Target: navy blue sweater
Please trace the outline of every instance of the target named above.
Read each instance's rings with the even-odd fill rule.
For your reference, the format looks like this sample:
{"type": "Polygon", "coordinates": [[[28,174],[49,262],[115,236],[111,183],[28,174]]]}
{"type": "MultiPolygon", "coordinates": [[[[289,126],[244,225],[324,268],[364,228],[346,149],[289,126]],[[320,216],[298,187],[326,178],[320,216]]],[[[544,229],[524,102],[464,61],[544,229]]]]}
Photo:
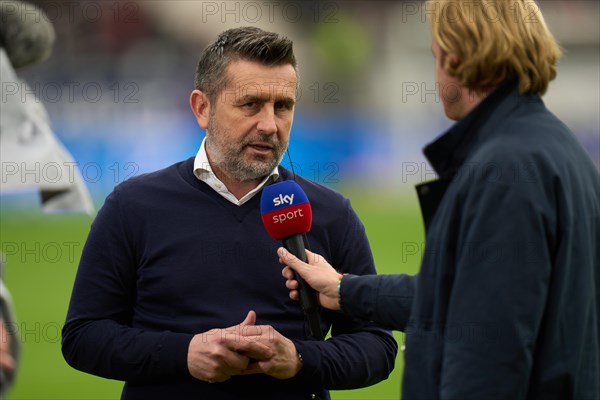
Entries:
{"type": "MultiPolygon", "coordinates": [[[[397,347],[390,333],[372,325],[354,321],[338,313],[321,311],[323,333],[332,328],[332,338],[326,341],[308,340],[302,312],[298,302],[290,301],[275,251],[282,243],[271,240],[263,226],[259,209],[260,193],[240,207],[230,203],[193,175],[193,157],[165,169],[131,179],[119,185],[108,197],[93,224],[82,255],[63,333],[63,353],[70,366],[103,377],[127,381],[123,394],[123,399],[246,399],[250,398],[303,399],[315,393],[321,398],[329,398],[326,389],[348,389],[371,385],[386,378],[393,368],[397,347]],[[210,384],[193,379],[187,368],[187,354],[189,343],[194,334],[239,324],[251,308],[257,312],[257,324],[271,325],[280,333],[293,341],[303,357],[303,368],[297,376],[288,380],[279,380],[263,375],[234,377],[224,383],[210,384]]],[[[363,226],[347,200],[338,193],[299,177],[298,182],[310,199],[313,210],[313,226],[307,237],[310,248],[325,257],[344,272],[361,275],[375,273],[372,256],[363,226]]],[[[280,180],[292,178],[290,172],[280,167],[280,180]]]]}

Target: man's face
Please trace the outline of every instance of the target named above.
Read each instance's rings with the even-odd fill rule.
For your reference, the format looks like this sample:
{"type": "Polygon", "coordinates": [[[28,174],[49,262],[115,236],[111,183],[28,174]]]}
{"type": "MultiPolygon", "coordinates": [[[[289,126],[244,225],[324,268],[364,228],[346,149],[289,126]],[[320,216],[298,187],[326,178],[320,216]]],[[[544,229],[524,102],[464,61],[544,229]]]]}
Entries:
{"type": "Polygon", "coordinates": [[[206,147],[211,166],[218,172],[237,182],[244,182],[261,179],[270,173],[280,162],[288,146],[293,117],[296,94],[297,74],[292,65],[267,66],[254,62],[243,60],[231,62],[227,69],[228,85],[221,90],[209,107],[206,147]]]}
{"type": "MultiPolygon", "coordinates": [[[[440,47],[436,40],[434,39],[431,47],[435,60],[435,77],[437,85],[438,94],[442,101],[444,107],[444,111],[447,117],[453,120],[457,120],[463,117],[463,98],[464,94],[462,87],[457,79],[449,75],[443,67],[444,56],[440,47]]],[[[452,55],[445,54],[446,57],[452,57],[452,55]]]]}

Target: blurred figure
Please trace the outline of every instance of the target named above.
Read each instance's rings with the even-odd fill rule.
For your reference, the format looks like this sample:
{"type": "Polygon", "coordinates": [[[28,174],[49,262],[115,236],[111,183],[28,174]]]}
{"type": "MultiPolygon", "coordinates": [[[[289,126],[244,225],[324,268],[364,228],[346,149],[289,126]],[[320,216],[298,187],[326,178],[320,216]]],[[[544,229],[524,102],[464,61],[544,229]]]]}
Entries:
{"type": "MultiPolygon", "coordinates": [[[[55,37],[54,29],[48,19],[38,7],[22,1],[0,1],[0,82],[2,89],[2,100],[0,110],[0,158],[2,162],[2,181],[0,185],[0,194],[26,189],[35,188],[40,190],[44,211],[82,210],[93,214],[93,206],[80,174],[73,167],[74,163],[70,155],[53,134],[45,109],[39,101],[25,101],[31,90],[26,83],[18,78],[15,71],[44,61],[51,53],[55,37]],[[55,175],[46,177],[41,173],[48,165],[55,175]]],[[[10,294],[2,280],[2,269],[0,266],[0,398],[7,392],[14,379],[19,360],[20,342],[15,328],[14,313],[10,294]]]]}
{"type": "MultiPolygon", "coordinates": [[[[15,324],[13,307],[10,293],[4,285],[2,279],[0,279],[0,399],[2,399],[13,383],[17,369],[20,351],[20,342],[17,333],[15,324]]],[[[0,258],[0,277],[3,269],[2,261],[0,258]]]]}
{"type": "Polygon", "coordinates": [[[536,4],[529,0],[473,2],[466,0],[429,0],[424,6],[431,20],[436,79],[446,115],[457,123],[423,150],[440,179],[417,186],[426,229],[426,245],[420,271],[417,276],[397,275],[359,277],[340,273],[330,266],[328,257],[309,253],[310,266],[279,248],[279,252],[291,298],[297,298],[297,283],[293,278],[292,268],[320,293],[321,305],[349,316],[377,322],[406,333],[403,399],[600,399],[600,178],[597,170],[570,130],[545,107],[540,97],[556,74],[556,65],[561,53],[536,4]]]}
{"type": "MultiPolygon", "coordinates": [[[[63,353],[70,366],[99,376],[126,381],[121,399],[214,399],[225,400],[268,399],[276,400],[329,399],[328,389],[348,389],[372,385],[386,378],[393,368],[397,347],[390,331],[325,310],[320,317],[323,337],[331,327],[331,338],[323,341],[308,338],[302,308],[288,298],[286,289],[280,284],[279,265],[274,255],[276,244],[265,231],[260,214],[260,192],[266,184],[294,178],[293,173],[278,165],[287,149],[296,100],[298,80],[291,40],[254,28],[237,28],[223,32],[201,55],[196,76],[196,88],[190,96],[191,109],[206,136],[196,156],[154,173],[136,177],[121,184],[109,195],[93,224],[82,255],[63,333],[63,353]]],[[[364,229],[347,199],[327,188],[295,176],[311,201],[315,223],[307,237],[312,247],[318,249],[353,274],[375,274],[373,259],[364,229]]]]}
{"type": "Polygon", "coordinates": [[[81,210],[91,215],[94,211],[93,204],[82,177],[71,156],[55,136],[50,125],[50,120],[42,103],[37,99],[31,98],[32,89],[22,80],[18,78],[14,71],[43,62],[51,53],[55,38],[54,30],[47,16],[36,6],[22,1],[0,1],[0,79],[2,87],[2,106],[0,110],[0,154],[2,161],[2,174],[1,193],[8,193],[17,190],[34,188],[40,190],[42,205],[45,211],[62,211],[81,210]]]}

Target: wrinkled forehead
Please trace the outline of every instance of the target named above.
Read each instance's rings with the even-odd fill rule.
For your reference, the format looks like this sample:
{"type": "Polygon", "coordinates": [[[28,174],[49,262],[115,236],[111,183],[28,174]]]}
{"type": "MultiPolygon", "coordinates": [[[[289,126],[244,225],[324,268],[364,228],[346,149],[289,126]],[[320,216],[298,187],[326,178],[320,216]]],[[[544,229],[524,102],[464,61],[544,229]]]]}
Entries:
{"type": "Polygon", "coordinates": [[[297,93],[297,73],[293,66],[288,64],[276,66],[268,66],[253,62],[245,61],[237,61],[229,65],[226,72],[227,77],[223,92],[234,94],[238,97],[248,97],[259,98],[265,100],[295,100],[297,93]]]}

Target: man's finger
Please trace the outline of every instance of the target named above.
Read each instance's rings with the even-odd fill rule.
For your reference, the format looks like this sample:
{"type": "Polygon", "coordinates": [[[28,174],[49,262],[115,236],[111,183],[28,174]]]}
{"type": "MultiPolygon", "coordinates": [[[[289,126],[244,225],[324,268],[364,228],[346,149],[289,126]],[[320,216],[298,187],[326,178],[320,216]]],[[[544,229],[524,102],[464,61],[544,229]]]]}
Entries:
{"type": "Polygon", "coordinates": [[[316,261],[318,256],[317,254],[305,249],[305,250],[307,257],[308,263],[311,264],[316,261]]]}
{"type": "Polygon", "coordinates": [[[249,366],[240,374],[242,375],[261,374],[265,372],[260,362],[254,362],[249,364],[249,366]]]}
{"type": "Polygon", "coordinates": [[[255,325],[256,323],[256,313],[252,310],[250,310],[247,315],[245,319],[241,323],[240,325],[243,326],[248,326],[255,325]]]}
{"type": "Polygon", "coordinates": [[[297,290],[291,290],[289,294],[290,299],[295,300],[293,301],[298,301],[300,297],[299,298],[299,294],[297,290]]]}
{"type": "Polygon", "coordinates": [[[281,261],[287,266],[302,275],[306,273],[309,266],[305,263],[300,260],[294,255],[287,251],[285,248],[281,247],[277,251],[281,261]]]}
{"type": "Polygon", "coordinates": [[[294,275],[293,270],[286,266],[286,267],[282,269],[282,276],[288,280],[290,280],[294,279],[294,275]]]}
{"type": "Polygon", "coordinates": [[[273,355],[273,350],[268,346],[256,340],[256,337],[248,337],[240,336],[236,338],[226,339],[226,346],[231,350],[250,358],[258,360],[265,360],[271,358],[273,355]]]}
{"type": "Polygon", "coordinates": [[[287,280],[285,284],[286,288],[290,289],[291,290],[297,290],[299,285],[297,280],[287,280]]]}

